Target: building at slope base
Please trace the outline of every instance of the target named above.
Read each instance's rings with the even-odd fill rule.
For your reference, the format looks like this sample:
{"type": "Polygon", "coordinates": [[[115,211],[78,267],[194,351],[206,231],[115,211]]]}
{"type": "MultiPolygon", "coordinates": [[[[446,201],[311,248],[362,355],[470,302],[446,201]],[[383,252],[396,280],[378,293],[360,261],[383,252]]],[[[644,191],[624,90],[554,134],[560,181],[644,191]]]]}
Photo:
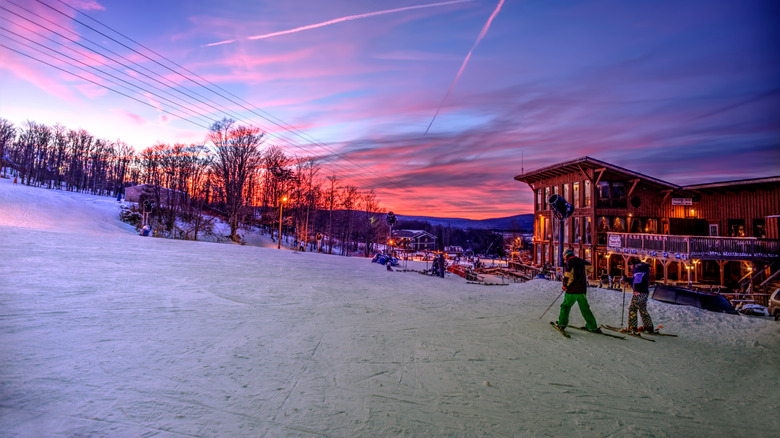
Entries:
{"type": "Polygon", "coordinates": [[[702,287],[723,287],[752,292],[760,303],[765,295],[780,286],[780,176],[684,186],[680,186],[586,156],[517,175],[514,180],[526,183],[534,193],[534,207],[533,266],[558,265],[559,220],[555,219],[547,199],[557,193],[574,206],[574,214],[564,222],[563,244],[594,265],[593,280],[604,276],[621,276],[629,273],[629,266],[639,259],[652,265],[651,280],[667,282],[681,282],[702,287]]]}

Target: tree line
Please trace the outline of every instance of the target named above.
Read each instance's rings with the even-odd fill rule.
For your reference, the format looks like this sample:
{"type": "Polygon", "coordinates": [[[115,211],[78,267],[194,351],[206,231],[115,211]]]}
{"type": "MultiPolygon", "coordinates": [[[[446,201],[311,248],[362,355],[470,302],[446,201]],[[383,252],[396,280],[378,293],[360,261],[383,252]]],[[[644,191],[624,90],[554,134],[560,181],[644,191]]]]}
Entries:
{"type": "MultiPolygon", "coordinates": [[[[147,184],[151,191],[145,195],[152,208],[146,213],[142,203],[125,217],[139,228],[144,220],[162,236],[197,240],[199,234],[212,232],[216,217],[222,219],[229,227],[227,238],[235,242],[242,242],[242,230],[259,229],[277,239],[280,225],[288,240],[330,253],[371,255],[378,243],[385,243],[389,232],[384,211],[373,190],[363,190],[345,183],[337,175],[325,175],[321,164],[314,158],[288,155],[281,147],[267,144],[265,134],[257,128],[241,125],[230,119],[224,119],[213,124],[205,136],[203,144],[156,144],[139,152],[121,140],[111,141],[98,138],[83,129],[69,129],[59,124],[53,126],[27,121],[17,126],[5,119],[0,119],[0,156],[2,160],[2,176],[10,168],[22,184],[115,197],[123,193],[126,187],[147,184]]],[[[408,224],[417,229],[425,229],[437,236],[440,250],[446,245],[459,245],[479,253],[504,247],[496,241],[497,235],[486,232],[437,228],[426,224],[408,224]]]]}
{"type": "Polygon", "coordinates": [[[343,254],[358,252],[371,253],[378,242],[385,242],[388,230],[383,211],[373,190],[364,191],[343,182],[337,175],[324,176],[321,164],[314,158],[288,155],[280,146],[266,145],[266,137],[258,128],[240,125],[228,118],[212,124],[203,144],[157,144],[137,152],[125,142],[100,139],[83,129],[69,129],[59,124],[49,126],[28,120],[19,126],[0,118],[0,155],[3,159],[2,175],[6,177],[9,167],[23,184],[116,197],[128,186],[148,184],[153,188],[148,198],[152,207],[147,220],[153,228],[170,237],[197,239],[197,232],[211,225],[208,218],[217,216],[229,225],[229,239],[240,243],[242,229],[258,227],[278,239],[279,211],[283,209],[282,227],[293,241],[314,244],[318,239],[324,250],[331,253],[335,250],[343,254]],[[171,196],[166,193],[178,193],[182,196],[171,196]]]}

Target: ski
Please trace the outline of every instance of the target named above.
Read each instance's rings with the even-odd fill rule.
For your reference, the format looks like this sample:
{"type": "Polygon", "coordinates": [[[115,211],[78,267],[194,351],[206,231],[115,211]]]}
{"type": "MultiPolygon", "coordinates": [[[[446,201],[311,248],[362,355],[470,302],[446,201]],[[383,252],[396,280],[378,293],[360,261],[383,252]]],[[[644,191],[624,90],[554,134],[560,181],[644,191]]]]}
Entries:
{"type": "Polygon", "coordinates": [[[565,333],[564,329],[558,326],[556,322],[552,322],[551,320],[550,325],[563,336],[566,338],[570,338],[571,337],[569,334],[565,333]]]}
{"type": "Polygon", "coordinates": [[[570,326],[573,328],[583,331],[606,336],[619,339],[625,339],[625,336],[615,335],[609,333],[601,332],[595,332],[591,331],[584,327],[570,326]]]}
{"type": "Polygon", "coordinates": [[[653,333],[647,333],[650,335],[661,336],[674,337],[678,337],[678,335],[677,334],[661,333],[659,330],[664,327],[661,325],[659,325],[653,333]]]}
{"type": "Polygon", "coordinates": [[[641,334],[634,332],[623,332],[622,333],[621,328],[604,325],[601,325],[601,327],[606,329],[624,334],[638,338],[644,340],[652,342],[655,342],[655,340],[651,339],[641,336],[641,334]]]}

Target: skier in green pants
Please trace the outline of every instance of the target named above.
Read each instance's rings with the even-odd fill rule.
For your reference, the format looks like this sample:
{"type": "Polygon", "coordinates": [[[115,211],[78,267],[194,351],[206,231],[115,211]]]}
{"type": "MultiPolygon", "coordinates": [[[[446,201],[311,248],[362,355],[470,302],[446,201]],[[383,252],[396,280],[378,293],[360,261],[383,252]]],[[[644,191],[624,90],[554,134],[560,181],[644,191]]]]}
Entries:
{"type": "Polygon", "coordinates": [[[558,326],[565,329],[568,326],[570,310],[576,302],[586,322],[586,329],[593,332],[599,332],[601,331],[592,312],[591,311],[586,297],[587,283],[587,272],[586,267],[589,263],[575,256],[571,249],[567,249],[563,254],[564,262],[564,276],[562,282],[562,287],[565,292],[564,300],[561,306],[559,317],[557,322],[558,326]]]}

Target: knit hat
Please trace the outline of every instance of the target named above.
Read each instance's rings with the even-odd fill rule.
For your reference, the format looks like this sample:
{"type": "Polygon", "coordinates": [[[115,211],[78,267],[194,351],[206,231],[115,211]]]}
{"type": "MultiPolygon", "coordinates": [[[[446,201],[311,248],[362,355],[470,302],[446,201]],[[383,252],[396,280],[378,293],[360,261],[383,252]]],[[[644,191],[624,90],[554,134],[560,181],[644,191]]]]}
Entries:
{"type": "Polygon", "coordinates": [[[574,254],[572,250],[570,249],[568,249],[563,252],[563,258],[564,260],[568,260],[570,258],[574,257],[574,254]]]}

